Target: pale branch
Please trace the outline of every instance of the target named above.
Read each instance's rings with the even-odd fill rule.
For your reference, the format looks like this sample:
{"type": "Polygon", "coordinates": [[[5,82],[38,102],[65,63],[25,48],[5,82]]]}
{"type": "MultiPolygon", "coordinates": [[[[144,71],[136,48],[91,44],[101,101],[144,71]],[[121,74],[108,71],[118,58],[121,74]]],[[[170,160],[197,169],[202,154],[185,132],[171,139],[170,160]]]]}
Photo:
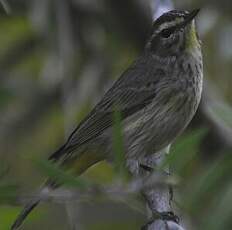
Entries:
{"type": "Polygon", "coordinates": [[[133,196],[139,192],[151,189],[154,187],[162,188],[168,186],[174,186],[178,185],[178,181],[179,181],[177,177],[172,177],[168,175],[161,173],[157,172],[144,176],[140,178],[133,179],[131,182],[127,183],[123,181],[118,181],[110,185],[104,186],[106,185],[97,184],[86,181],[86,185],[83,181],[83,186],[75,188],[65,188],[65,186],[59,188],[54,190],[45,189],[36,193],[31,195],[27,194],[27,195],[23,194],[18,197],[18,203],[25,204],[32,199],[36,198],[40,198],[42,202],[63,203],[69,201],[73,201],[92,200],[97,199],[100,197],[108,198],[118,200],[124,199],[125,200],[131,196],[133,196]]]}
{"type": "Polygon", "coordinates": [[[0,0],[0,2],[6,13],[9,14],[11,13],[11,8],[7,0],[0,0]]]}
{"type": "Polygon", "coordinates": [[[75,205],[84,202],[89,202],[94,203],[97,201],[114,201],[118,203],[126,204],[130,209],[144,216],[146,215],[146,210],[144,204],[138,199],[137,194],[140,192],[154,188],[161,188],[170,186],[174,186],[178,184],[178,179],[167,175],[162,173],[154,173],[133,180],[127,184],[125,181],[118,181],[114,184],[105,186],[91,183],[87,182],[85,187],[84,185],[80,188],[71,188],[73,189],[63,187],[52,191],[46,188],[39,192],[35,194],[28,195],[23,194],[18,197],[18,203],[25,204],[32,199],[39,198],[43,202],[48,202],[60,204],[69,204],[68,208],[68,212],[69,220],[72,225],[72,229],[77,229],[76,226],[79,225],[77,212],[78,212],[77,206],[81,205],[75,205]]]}
{"type": "MultiPolygon", "coordinates": [[[[145,199],[150,211],[149,217],[149,221],[141,230],[164,230],[183,229],[179,224],[179,219],[174,213],[174,211],[171,205],[172,199],[172,195],[169,188],[173,186],[166,183],[161,186],[154,185],[149,187],[144,187],[142,190],[142,194],[145,199]]],[[[167,148],[151,156],[145,157],[147,158],[142,159],[142,163],[147,166],[151,168],[162,168],[163,162],[165,158],[169,151],[169,146],[167,148]]],[[[154,180],[152,175],[156,175],[158,171],[148,171],[144,172],[143,170],[139,170],[139,176],[147,180],[147,178],[154,180]],[[145,172],[145,177],[143,176],[145,172]]],[[[167,168],[163,172],[167,177],[171,177],[167,168]]]]}

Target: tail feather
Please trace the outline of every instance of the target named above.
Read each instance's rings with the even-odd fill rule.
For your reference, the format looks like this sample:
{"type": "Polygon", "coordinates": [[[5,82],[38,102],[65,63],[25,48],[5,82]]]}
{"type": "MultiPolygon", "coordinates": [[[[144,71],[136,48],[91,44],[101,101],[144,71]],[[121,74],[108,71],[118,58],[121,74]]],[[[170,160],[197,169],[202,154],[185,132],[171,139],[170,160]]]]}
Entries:
{"type": "MultiPolygon", "coordinates": [[[[105,158],[101,155],[97,155],[90,152],[86,152],[85,154],[81,155],[76,159],[72,159],[72,161],[66,163],[68,167],[74,168],[74,171],[77,176],[81,174],[88,168],[94,164],[104,159],[105,158]]],[[[18,230],[22,224],[25,219],[30,213],[40,202],[42,198],[41,197],[37,197],[37,198],[31,200],[23,209],[11,227],[11,230],[18,230]]],[[[69,150],[64,144],[63,146],[51,155],[48,160],[55,162],[59,160],[64,155],[62,154],[70,152],[72,151],[71,147],[69,150]]],[[[49,192],[49,191],[55,189],[61,185],[55,181],[51,179],[48,179],[41,187],[41,194],[49,192]]]]}
{"type": "MultiPolygon", "coordinates": [[[[33,209],[39,204],[40,200],[39,196],[38,198],[33,199],[27,204],[25,206],[15,221],[11,227],[11,230],[17,230],[21,226],[23,222],[33,209]]],[[[58,160],[62,155],[65,151],[65,145],[64,145],[60,148],[50,156],[49,160],[54,161],[58,160]]],[[[55,187],[55,182],[48,180],[42,187],[41,192],[42,192],[47,188],[52,187],[53,183],[54,183],[54,185],[53,187],[55,187]]]]}
{"type": "Polygon", "coordinates": [[[30,201],[31,202],[27,204],[23,209],[11,227],[11,230],[15,230],[19,229],[19,228],[22,224],[25,219],[34,208],[39,204],[40,200],[39,197],[38,199],[30,201]]]}

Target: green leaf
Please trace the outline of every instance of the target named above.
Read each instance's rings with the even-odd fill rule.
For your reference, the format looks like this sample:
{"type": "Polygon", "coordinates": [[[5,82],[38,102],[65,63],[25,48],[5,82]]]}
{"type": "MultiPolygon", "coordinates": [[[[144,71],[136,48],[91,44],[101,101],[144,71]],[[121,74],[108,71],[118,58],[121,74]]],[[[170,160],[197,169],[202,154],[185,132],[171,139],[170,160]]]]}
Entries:
{"type": "Polygon", "coordinates": [[[14,97],[13,92],[9,92],[11,91],[3,88],[0,88],[0,107],[2,111],[3,107],[9,105],[10,102],[11,104],[11,101],[13,98],[14,97]]]}
{"type": "Polygon", "coordinates": [[[18,44],[27,39],[35,35],[34,34],[31,25],[29,21],[26,17],[5,17],[7,18],[2,18],[0,22],[1,33],[0,40],[0,60],[4,59],[6,53],[18,44]]]}
{"type": "Polygon", "coordinates": [[[123,136],[122,132],[121,115],[120,111],[116,110],[118,109],[116,107],[113,114],[113,143],[114,157],[115,155],[114,161],[115,171],[118,175],[122,176],[125,175],[125,157],[123,143],[123,136]]]}
{"type": "Polygon", "coordinates": [[[1,219],[0,224],[0,229],[2,230],[6,230],[10,229],[10,227],[13,222],[21,209],[21,208],[12,207],[6,206],[0,206],[0,215],[1,219]]]}
{"type": "Polygon", "coordinates": [[[173,166],[174,164],[175,172],[180,172],[191,159],[196,155],[198,147],[202,139],[205,135],[207,131],[206,129],[198,129],[200,130],[196,130],[185,136],[179,141],[174,145],[170,152],[165,159],[162,165],[161,164],[161,169],[163,169],[169,165],[173,166]]]}
{"type": "Polygon", "coordinates": [[[52,163],[46,160],[37,159],[33,159],[34,163],[40,168],[41,172],[42,172],[47,176],[58,183],[60,183],[63,185],[69,186],[73,187],[84,188],[88,187],[90,184],[90,182],[86,180],[80,179],[82,178],[77,178],[69,171],[70,172],[65,171],[58,167],[58,165],[52,163]]]}
{"type": "Polygon", "coordinates": [[[17,197],[18,191],[18,186],[11,184],[1,184],[0,187],[0,204],[13,203],[17,197]]]}
{"type": "MultiPolygon", "coordinates": [[[[6,206],[0,206],[0,218],[1,216],[0,225],[0,229],[2,230],[6,230],[10,229],[10,227],[15,220],[18,215],[22,210],[22,207],[15,207],[4,205],[6,206]]],[[[39,208],[41,209],[37,209],[30,214],[27,219],[25,224],[32,227],[29,229],[33,229],[33,228],[35,221],[40,220],[42,216],[43,217],[44,217],[48,215],[46,210],[39,208]]]]}
{"type": "Polygon", "coordinates": [[[207,221],[204,221],[205,224],[203,225],[202,229],[207,230],[214,230],[231,229],[232,223],[232,195],[231,197],[232,191],[232,183],[230,183],[216,198],[213,203],[212,207],[210,208],[211,212],[207,215],[207,221]]]}
{"type": "Polygon", "coordinates": [[[218,194],[220,194],[220,190],[223,188],[223,184],[228,180],[230,180],[230,177],[232,165],[232,159],[231,154],[227,154],[220,159],[218,159],[208,167],[205,167],[203,171],[198,174],[195,179],[191,182],[189,190],[191,190],[191,192],[187,192],[188,196],[187,200],[184,202],[187,208],[192,211],[195,212],[203,205],[205,201],[209,200],[211,197],[211,199],[218,194]]]}

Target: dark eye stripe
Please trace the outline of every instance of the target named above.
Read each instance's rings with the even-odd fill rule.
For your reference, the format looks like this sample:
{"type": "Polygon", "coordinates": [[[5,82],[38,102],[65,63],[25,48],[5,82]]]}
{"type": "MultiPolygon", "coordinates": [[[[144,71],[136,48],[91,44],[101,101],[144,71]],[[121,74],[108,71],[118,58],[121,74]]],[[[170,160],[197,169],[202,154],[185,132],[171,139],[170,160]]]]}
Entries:
{"type": "Polygon", "coordinates": [[[167,28],[162,30],[159,34],[161,36],[165,38],[168,38],[171,34],[175,32],[176,28],[176,26],[172,26],[174,27],[167,28]]]}

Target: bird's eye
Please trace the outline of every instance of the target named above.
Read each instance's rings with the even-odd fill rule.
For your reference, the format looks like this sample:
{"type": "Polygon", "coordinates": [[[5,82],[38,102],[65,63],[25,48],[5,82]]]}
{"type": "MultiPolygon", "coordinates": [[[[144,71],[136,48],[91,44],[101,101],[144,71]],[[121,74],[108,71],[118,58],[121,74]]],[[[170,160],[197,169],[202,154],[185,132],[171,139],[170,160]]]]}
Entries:
{"type": "Polygon", "coordinates": [[[174,29],[173,28],[169,28],[167,29],[163,29],[160,33],[160,34],[163,38],[167,38],[171,36],[171,35],[174,31],[174,29]]]}

